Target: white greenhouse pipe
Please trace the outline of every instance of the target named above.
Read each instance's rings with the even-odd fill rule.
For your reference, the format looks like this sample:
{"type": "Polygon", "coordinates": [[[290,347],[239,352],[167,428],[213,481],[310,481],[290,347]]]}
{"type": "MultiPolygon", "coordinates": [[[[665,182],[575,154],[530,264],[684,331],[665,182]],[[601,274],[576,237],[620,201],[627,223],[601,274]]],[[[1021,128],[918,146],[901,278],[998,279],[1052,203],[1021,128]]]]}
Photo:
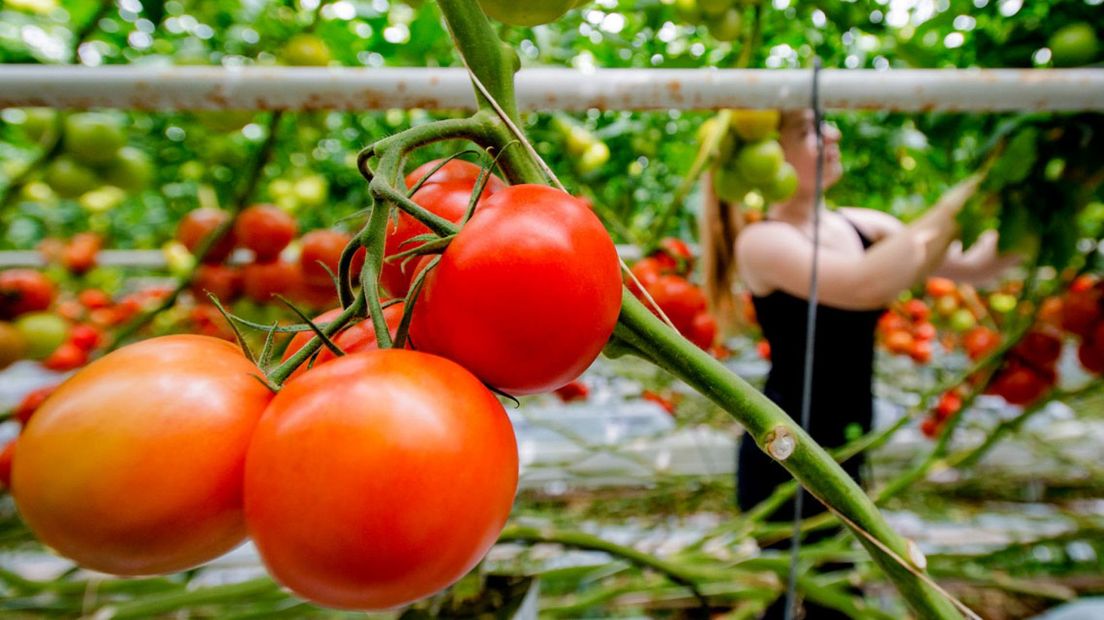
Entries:
{"type": "MultiPolygon", "coordinates": [[[[0,65],[0,107],[45,106],[64,108],[106,107],[149,110],[190,109],[294,109],[375,110],[393,108],[472,109],[475,103],[472,88],[463,69],[405,68],[190,67],[0,65]]],[[[811,78],[807,70],[631,69],[582,70],[549,68],[522,70],[517,76],[518,104],[522,111],[607,109],[616,110],[715,109],[730,107],[793,108],[808,105],[811,78]]],[[[1104,69],[923,69],[863,70],[824,70],[821,76],[821,99],[826,108],[959,111],[1104,110],[1104,69]]]]}

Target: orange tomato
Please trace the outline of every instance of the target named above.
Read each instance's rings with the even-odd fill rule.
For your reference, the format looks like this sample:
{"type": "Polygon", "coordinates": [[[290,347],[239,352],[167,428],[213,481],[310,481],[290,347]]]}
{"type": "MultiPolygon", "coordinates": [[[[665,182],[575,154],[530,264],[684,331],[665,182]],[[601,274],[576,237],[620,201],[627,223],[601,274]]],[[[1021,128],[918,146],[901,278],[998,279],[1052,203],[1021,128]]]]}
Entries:
{"type": "Polygon", "coordinates": [[[213,559],[240,543],[245,535],[242,507],[242,472],[248,441],[272,394],[252,376],[261,373],[233,344],[202,336],[176,335],[147,340],[120,349],[88,365],[56,389],[34,414],[21,435],[13,464],[12,493],[25,522],[42,542],[84,567],[117,575],[139,575],[180,571],[213,559]]]}

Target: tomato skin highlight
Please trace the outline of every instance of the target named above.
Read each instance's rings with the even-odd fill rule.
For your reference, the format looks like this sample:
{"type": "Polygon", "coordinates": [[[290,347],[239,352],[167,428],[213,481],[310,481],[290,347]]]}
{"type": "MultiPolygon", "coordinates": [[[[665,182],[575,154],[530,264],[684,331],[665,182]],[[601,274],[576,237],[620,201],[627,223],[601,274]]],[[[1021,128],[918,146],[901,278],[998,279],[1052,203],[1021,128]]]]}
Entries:
{"type": "Polygon", "coordinates": [[[242,506],[242,472],[246,450],[255,425],[272,394],[251,375],[261,373],[233,344],[202,336],[178,335],[151,339],[127,346],[93,362],[58,387],[40,406],[22,432],[13,464],[13,495],[23,519],[41,541],[84,567],[118,575],[144,575],[184,570],[215,558],[242,542],[245,534],[242,506]]]}
{"type": "Polygon", "coordinates": [[[516,491],[518,471],[517,447],[511,424],[500,403],[471,373],[451,361],[419,352],[389,349],[348,355],[311,370],[285,386],[268,407],[253,436],[245,466],[245,513],[250,532],[271,575],[301,596],[326,606],[350,609],[384,609],[407,603],[439,591],[469,572],[495,542],[508,517],[516,491]]]}
{"type": "Polygon", "coordinates": [[[618,254],[606,230],[584,203],[559,190],[539,185],[514,185],[487,199],[442,255],[438,266],[429,273],[414,311],[411,332],[414,348],[447,357],[466,367],[485,382],[511,394],[529,394],[553,390],[575,379],[592,363],[610,338],[620,310],[622,291],[618,254]]]}

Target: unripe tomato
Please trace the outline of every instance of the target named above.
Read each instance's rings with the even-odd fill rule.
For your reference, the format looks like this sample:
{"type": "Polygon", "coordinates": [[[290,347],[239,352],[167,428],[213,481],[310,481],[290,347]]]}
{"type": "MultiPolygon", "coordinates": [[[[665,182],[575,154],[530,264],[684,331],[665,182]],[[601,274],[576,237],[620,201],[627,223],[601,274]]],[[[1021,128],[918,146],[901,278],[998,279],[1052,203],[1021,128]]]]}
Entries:
{"type": "Polygon", "coordinates": [[[776,140],[765,140],[745,145],[736,156],[736,166],[742,177],[758,185],[769,182],[775,178],[785,160],[783,150],[776,140]]]}
{"type": "Polygon", "coordinates": [[[114,159],[104,171],[104,178],[110,184],[131,193],[137,192],[146,188],[155,175],[153,164],[146,153],[137,148],[126,146],[119,150],[114,159]]]}
{"type": "Polygon", "coordinates": [[[737,203],[742,202],[751,189],[752,185],[734,166],[722,166],[713,171],[713,190],[722,201],[737,203]]]}
{"type": "Polygon", "coordinates": [[[968,308],[959,308],[950,316],[950,327],[955,331],[962,332],[970,329],[976,325],[977,321],[973,313],[968,308]]]}
{"type": "Polygon", "coordinates": [[[276,259],[280,254],[295,237],[298,229],[295,219],[289,214],[275,206],[262,204],[249,207],[242,212],[235,222],[234,235],[238,243],[253,252],[258,262],[269,262],[276,259]]]}
{"type": "MultiPolygon", "coordinates": [[[[373,322],[369,319],[365,319],[343,329],[330,339],[346,354],[372,350],[378,348],[373,322]]],[[[396,303],[383,309],[383,316],[393,339],[396,335],[405,307],[403,303],[396,303]]],[[[282,355],[285,362],[316,336],[312,330],[296,333],[282,355]]],[[[334,320],[343,312],[343,308],[333,308],[312,319],[316,325],[322,326],[334,320]]],[[[319,351],[311,368],[338,358],[328,347],[324,346],[319,351]]],[[[289,379],[299,376],[308,369],[308,365],[304,364],[293,372],[289,379]]]]}
{"type": "Polygon", "coordinates": [[[45,274],[31,269],[8,269],[0,272],[0,319],[10,319],[26,313],[45,310],[49,308],[55,297],[55,287],[45,274]]]}
{"type": "Polygon", "coordinates": [[[1052,53],[1052,59],[1055,66],[1060,67],[1071,67],[1087,64],[1095,58],[1100,50],[1100,44],[1092,25],[1084,22],[1077,22],[1066,26],[1060,29],[1049,38],[1048,45],[1052,53]]]}
{"type": "Polygon", "coordinates": [[[310,34],[299,34],[292,37],[285,45],[281,53],[284,63],[293,66],[326,66],[332,61],[332,55],[326,43],[320,37],[310,34]]]}
{"type": "Polygon", "coordinates": [[[533,26],[550,23],[562,17],[567,11],[573,7],[575,0],[543,0],[539,2],[520,2],[509,0],[479,0],[480,5],[489,17],[507,24],[517,26],[533,26]]]}
{"type": "Polygon", "coordinates": [[[594,360],[611,336],[621,305],[620,263],[612,241],[595,214],[582,202],[559,190],[535,184],[508,187],[487,199],[446,250],[436,268],[430,272],[414,312],[412,335],[414,348],[452,358],[495,387],[511,393],[524,394],[552,390],[578,377],[594,360]]]}
{"type": "Polygon", "coordinates": [[[777,131],[780,120],[780,112],[776,109],[732,109],[730,113],[729,127],[744,140],[753,142],[763,140],[771,136],[777,131]]]}
{"type": "Polygon", "coordinates": [[[13,496],[25,522],[42,542],[86,568],[121,575],[142,575],[183,570],[213,559],[240,543],[245,535],[242,511],[242,474],[246,449],[256,423],[272,395],[254,376],[261,372],[231,343],[201,336],[179,335],[155,338],[124,347],[91,363],[57,388],[40,407],[22,433],[13,468],[13,496]]]}
{"type": "MultiPolygon", "coordinates": [[[[338,231],[321,229],[309,232],[301,238],[301,250],[299,262],[304,280],[309,284],[315,286],[332,285],[332,280],[327,268],[336,276],[338,272],[340,258],[344,249],[352,240],[351,235],[338,231]]],[[[358,275],[363,265],[365,252],[362,247],[355,255],[350,269],[354,276],[358,275]]]]}
{"type": "Polygon", "coordinates": [[[15,362],[23,359],[27,352],[29,345],[28,341],[21,331],[12,324],[8,322],[0,322],[0,370],[6,368],[15,362]]]}
{"type": "Polygon", "coordinates": [[[56,314],[48,312],[35,312],[20,316],[15,322],[15,326],[22,334],[28,344],[26,351],[26,356],[31,359],[40,360],[44,359],[66,341],[69,329],[69,323],[64,319],[56,314]]]}
{"type": "Polygon", "coordinates": [[[738,8],[732,7],[715,16],[706,16],[706,25],[711,35],[719,41],[729,42],[737,39],[743,33],[743,28],[742,13],[738,8]]]}
{"type": "Polygon", "coordinates": [[[47,166],[44,177],[47,184],[60,196],[64,198],[74,198],[99,186],[101,183],[95,172],[68,156],[61,156],[56,158],[47,166]]]}
{"type": "Polygon", "coordinates": [[[513,429],[500,403],[472,374],[456,363],[424,353],[392,349],[351,354],[313,369],[286,385],[267,408],[250,444],[244,475],[245,513],[249,531],[270,574],[299,595],[326,606],[362,610],[391,608],[434,594],[470,572],[494,543],[509,515],[517,487],[518,459],[513,429]]]}
{"type": "Polygon", "coordinates": [[[70,114],[64,121],[64,145],[67,152],[83,163],[94,165],[106,164],[111,161],[126,143],[126,135],[120,121],[112,115],[96,112],[70,114]]]}
{"type": "MultiPolygon", "coordinates": [[[[203,207],[189,212],[179,223],[176,233],[176,238],[191,254],[196,254],[201,243],[214,231],[230,219],[230,214],[219,209],[203,207]]],[[[235,247],[235,240],[232,228],[212,247],[203,260],[207,263],[221,263],[229,257],[235,247]]]]}
{"type": "Polygon", "coordinates": [[[772,180],[761,188],[764,195],[765,200],[772,203],[786,201],[796,192],[799,182],[795,168],[787,162],[783,162],[772,180]]]}

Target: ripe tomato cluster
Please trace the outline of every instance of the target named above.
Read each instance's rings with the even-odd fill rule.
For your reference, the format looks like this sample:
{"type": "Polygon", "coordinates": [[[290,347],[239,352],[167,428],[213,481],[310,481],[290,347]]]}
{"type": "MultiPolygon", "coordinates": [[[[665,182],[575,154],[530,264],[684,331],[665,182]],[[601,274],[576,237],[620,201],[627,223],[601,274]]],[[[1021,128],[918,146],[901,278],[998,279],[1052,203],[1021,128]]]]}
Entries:
{"type": "Polygon", "coordinates": [[[667,238],[661,241],[658,248],[650,255],[636,262],[631,269],[640,286],[630,279],[625,280],[630,290],[654,313],[658,315],[654,306],[644,296],[641,286],[681,334],[700,348],[721,354],[716,345],[718,327],[715,317],[708,311],[706,298],[701,289],[687,279],[693,267],[694,258],[688,246],[679,239],[667,238]]]}
{"type": "Polygon", "coordinates": [[[128,320],[166,292],[160,289],[150,289],[130,294],[116,301],[102,290],[90,288],[73,295],[58,288],[45,273],[36,270],[19,268],[0,271],[0,370],[21,359],[37,360],[48,369],[61,372],[73,370],[86,364],[95,351],[106,343],[108,331],[128,320]]]}
{"type": "Polygon", "coordinates": [[[1059,298],[1048,307],[1046,302],[1040,310],[1040,315],[1051,314],[1060,314],[1059,326],[1081,340],[1078,349],[1078,358],[1084,368],[1095,374],[1104,374],[1104,282],[1095,281],[1092,277],[1084,276],[1075,281],[1064,298],[1059,298]]]}
{"type": "MultiPolygon", "coordinates": [[[[272,394],[260,368],[231,343],[201,335],[160,336],[123,347],[90,363],[48,395],[26,404],[24,432],[9,450],[12,494],[27,524],[44,543],[87,568],[123,575],[175,572],[206,562],[251,536],[272,576],[301,596],[327,606],[354,609],[386,609],[430,595],[456,581],[477,564],[497,538],[508,517],[517,488],[518,456],[512,425],[489,386],[519,395],[570,386],[600,352],[612,333],[620,309],[621,281],[615,246],[587,205],[563,192],[542,186],[512,186],[492,177],[475,212],[428,272],[414,308],[409,349],[378,349],[371,320],[349,324],[331,338],[344,355],[322,350],[272,394]]],[[[223,263],[235,245],[251,250],[256,266],[276,264],[295,231],[255,206],[244,213],[230,240],[216,246],[203,266],[206,288],[233,297],[232,277],[211,277],[238,270],[223,263]]],[[[457,161],[440,169],[413,196],[423,207],[455,221],[461,220],[474,191],[479,168],[457,161]]],[[[225,217],[217,212],[193,212],[181,226],[177,239],[193,252],[225,217]]],[[[434,258],[426,256],[410,270],[391,260],[387,289],[402,290],[434,258]]],[[[401,250],[424,229],[400,217],[389,229],[388,247],[401,250]]],[[[311,251],[304,236],[302,255],[333,266],[349,239],[311,251]]],[[[394,335],[404,314],[403,302],[386,303],[382,318],[394,335]]],[[[309,331],[289,341],[284,360],[307,345],[309,331]]],[[[313,282],[309,259],[294,264],[308,286],[313,282]]],[[[337,307],[319,315],[315,324],[326,324],[343,312],[337,307]]]]}
{"type": "Polygon", "coordinates": [[[942,394],[936,405],[921,423],[920,430],[927,438],[935,438],[940,434],[948,421],[961,410],[963,405],[962,396],[959,388],[954,388],[942,394]]]}

